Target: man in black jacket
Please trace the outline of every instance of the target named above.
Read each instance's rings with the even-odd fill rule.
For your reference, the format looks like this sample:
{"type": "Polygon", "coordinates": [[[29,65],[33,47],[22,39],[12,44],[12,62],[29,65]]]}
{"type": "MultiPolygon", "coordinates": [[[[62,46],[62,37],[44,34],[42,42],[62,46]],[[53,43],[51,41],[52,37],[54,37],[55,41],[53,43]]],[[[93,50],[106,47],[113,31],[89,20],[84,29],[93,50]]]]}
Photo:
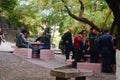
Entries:
{"type": "Polygon", "coordinates": [[[42,48],[43,49],[50,49],[50,41],[48,37],[46,36],[44,32],[40,35],[41,36],[37,38],[36,41],[37,42],[38,41],[42,43],[43,43],[42,48]]]}
{"type": "MultiPolygon", "coordinates": [[[[64,46],[66,58],[66,60],[69,59],[70,53],[72,50],[73,52],[73,46],[72,37],[73,29],[70,28],[68,32],[64,33],[63,37],[62,38],[64,46]]],[[[74,58],[74,57],[75,56],[71,57],[74,58]]]]}
{"type": "Polygon", "coordinates": [[[98,40],[96,32],[97,31],[93,28],[91,28],[91,31],[89,35],[90,45],[90,49],[89,50],[91,58],[90,56],[90,62],[93,63],[97,63],[98,61],[99,52],[98,47],[98,40]]]}
{"type": "Polygon", "coordinates": [[[45,45],[49,47],[50,50],[51,38],[50,27],[49,27],[47,22],[46,21],[44,32],[49,41],[48,40],[49,44],[45,45]]]}

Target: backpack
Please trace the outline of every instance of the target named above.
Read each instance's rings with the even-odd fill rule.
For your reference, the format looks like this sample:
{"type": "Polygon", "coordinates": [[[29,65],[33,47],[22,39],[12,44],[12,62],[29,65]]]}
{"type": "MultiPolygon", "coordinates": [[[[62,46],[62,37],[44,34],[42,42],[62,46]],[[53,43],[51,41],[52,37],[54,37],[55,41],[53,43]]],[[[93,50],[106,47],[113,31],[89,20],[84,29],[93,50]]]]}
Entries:
{"type": "Polygon", "coordinates": [[[61,50],[62,54],[66,54],[64,52],[64,45],[62,37],[61,40],[60,40],[58,48],[61,50]]]}
{"type": "Polygon", "coordinates": [[[63,49],[64,48],[64,44],[62,38],[61,38],[59,42],[59,49],[63,49]]]}

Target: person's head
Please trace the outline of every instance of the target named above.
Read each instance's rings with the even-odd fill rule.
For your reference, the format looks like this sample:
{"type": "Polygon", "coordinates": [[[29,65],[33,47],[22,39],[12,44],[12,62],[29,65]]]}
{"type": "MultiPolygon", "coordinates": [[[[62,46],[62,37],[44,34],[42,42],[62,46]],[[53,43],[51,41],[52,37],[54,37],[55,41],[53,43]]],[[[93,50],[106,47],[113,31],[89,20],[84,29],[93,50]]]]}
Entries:
{"type": "Polygon", "coordinates": [[[107,29],[105,29],[103,33],[105,34],[109,34],[109,30],[107,29]]]}
{"type": "Polygon", "coordinates": [[[100,29],[99,34],[102,34],[104,32],[101,30],[100,29]]]}
{"type": "Polygon", "coordinates": [[[72,34],[73,33],[73,29],[71,28],[70,27],[69,32],[72,34]]]}
{"type": "Polygon", "coordinates": [[[87,36],[87,31],[86,30],[82,30],[83,34],[83,36],[87,36]]]}
{"type": "Polygon", "coordinates": [[[90,43],[89,39],[86,39],[85,42],[86,45],[90,45],[90,43]]]}
{"type": "Polygon", "coordinates": [[[94,28],[92,28],[90,29],[92,33],[95,33],[96,31],[96,29],[94,28]]]}
{"type": "Polygon", "coordinates": [[[87,34],[87,31],[86,30],[82,30],[83,34],[87,34]]]}
{"type": "Polygon", "coordinates": [[[43,37],[47,36],[46,35],[43,31],[40,36],[43,37]]]}
{"type": "Polygon", "coordinates": [[[115,34],[113,34],[112,37],[113,40],[117,38],[117,35],[115,34]]]}
{"type": "Polygon", "coordinates": [[[83,33],[83,31],[82,31],[77,34],[82,37],[83,33]]]}
{"type": "Polygon", "coordinates": [[[26,36],[24,37],[28,37],[29,35],[29,31],[25,29],[24,28],[21,32],[26,36]]]}

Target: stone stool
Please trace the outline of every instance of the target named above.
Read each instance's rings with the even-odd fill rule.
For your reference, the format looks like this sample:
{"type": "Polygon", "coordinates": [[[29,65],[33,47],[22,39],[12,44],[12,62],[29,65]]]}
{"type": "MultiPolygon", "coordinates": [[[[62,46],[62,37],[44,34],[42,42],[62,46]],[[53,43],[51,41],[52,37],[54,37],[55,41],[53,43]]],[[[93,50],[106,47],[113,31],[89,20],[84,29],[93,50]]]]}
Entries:
{"type": "Polygon", "coordinates": [[[40,52],[40,59],[43,60],[54,60],[55,58],[54,50],[45,49],[41,49],[40,52]]]}
{"type": "Polygon", "coordinates": [[[13,52],[14,55],[17,56],[28,58],[32,58],[32,49],[26,48],[15,48],[13,52]]]}

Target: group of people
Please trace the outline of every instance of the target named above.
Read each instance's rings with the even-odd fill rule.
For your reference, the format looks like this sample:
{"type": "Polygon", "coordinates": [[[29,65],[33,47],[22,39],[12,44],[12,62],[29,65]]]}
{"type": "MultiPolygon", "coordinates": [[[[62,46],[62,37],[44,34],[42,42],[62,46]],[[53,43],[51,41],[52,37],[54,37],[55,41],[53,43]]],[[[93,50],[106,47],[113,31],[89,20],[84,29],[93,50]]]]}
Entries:
{"type": "MultiPolygon", "coordinates": [[[[73,54],[72,59],[74,59],[73,66],[75,68],[77,68],[77,62],[83,62],[87,59],[83,56],[85,55],[88,54],[90,55],[90,62],[93,63],[98,63],[99,57],[100,53],[102,57],[102,72],[111,72],[113,71],[112,66],[112,64],[115,64],[115,47],[117,42],[115,36],[110,35],[108,30],[101,31],[97,34],[96,30],[95,28],[91,28],[89,33],[88,35],[86,30],[83,30],[76,35],[75,36],[73,40],[72,36],[73,30],[71,27],[61,38],[62,40],[62,44],[64,47],[64,51],[66,58],[66,60],[70,58],[70,53],[72,52],[73,54]]],[[[48,26],[47,24],[47,26],[44,31],[45,32],[42,32],[40,36],[35,40],[35,42],[39,41],[39,42],[43,43],[42,47],[37,48],[37,49],[32,47],[32,44],[27,41],[27,37],[29,36],[29,31],[25,29],[21,31],[21,32],[17,37],[16,46],[20,48],[30,48],[34,51],[40,51],[40,49],[50,49],[50,39],[51,35],[50,34],[50,30],[48,26]]]]}
{"type": "Polygon", "coordinates": [[[85,54],[89,54],[90,56],[90,62],[93,63],[98,63],[100,53],[102,57],[102,72],[112,72],[112,64],[115,64],[115,48],[114,48],[116,45],[116,39],[111,35],[110,35],[108,30],[100,31],[97,35],[97,32],[95,28],[91,28],[89,33],[87,37],[87,31],[85,30],[83,30],[76,35],[75,36],[73,40],[72,37],[73,29],[69,29],[62,37],[62,42],[63,40],[62,44],[64,47],[64,51],[66,58],[66,60],[69,59],[71,51],[73,54],[72,59],[74,59],[73,66],[75,69],[77,66],[77,62],[81,62],[85,61],[85,57],[84,56],[85,54]]]}
{"type": "Polygon", "coordinates": [[[40,36],[37,38],[36,39],[34,42],[39,42],[43,45],[37,48],[34,48],[30,42],[30,41],[27,40],[27,39],[30,35],[28,30],[26,29],[21,30],[21,32],[15,37],[17,38],[16,42],[16,46],[19,48],[31,48],[33,52],[34,51],[39,52],[41,48],[42,49],[50,49],[50,39],[51,37],[48,25],[46,25],[46,29],[45,27],[44,32],[42,32],[40,36]]]}

